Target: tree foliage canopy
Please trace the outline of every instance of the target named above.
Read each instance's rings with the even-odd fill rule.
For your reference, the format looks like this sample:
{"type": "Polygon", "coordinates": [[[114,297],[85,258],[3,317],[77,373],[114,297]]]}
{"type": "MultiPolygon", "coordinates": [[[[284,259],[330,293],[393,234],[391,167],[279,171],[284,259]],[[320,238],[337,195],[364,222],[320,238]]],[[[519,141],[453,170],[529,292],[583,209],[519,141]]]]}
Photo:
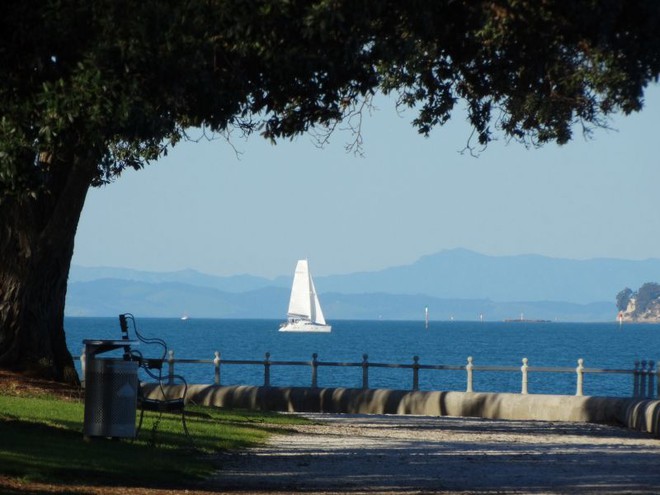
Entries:
{"type": "Polygon", "coordinates": [[[0,312],[0,365],[69,381],[78,380],[64,336],[64,303],[76,229],[89,187],[109,182],[127,168],[140,168],[186,136],[186,129],[200,126],[214,133],[257,132],[272,140],[294,136],[314,128],[322,133],[360,113],[377,91],[395,95],[399,105],[417,111],[413,123],[422,135],[447,122],[456,110],[465,111],[474,131],[474,143],[484,145],[498,135],[534,144],[569,142],[574,129],[603,125],[612,112],[628,113],[642,108],[644,88],[660,74],[660,2],[654,0],[132,0],[4,0],[0,5],[0,312]]]}
{"type": "Polygon", "coordinates": [[[627,113],[641,109],[644,87],[660,73],[660,4],[654,0],[586,0],[581,2],[513,0],[475,1],[235,0],[7,0],[0,8],[0,158],[0,192],[4,195],[50,189],[58,179],[57,167],[66,167],[82,149],[98,159],[93,184],[109,181],[127,167],[137,168],[161,155],[169,144],[176,143],[190,126],[204,126],[213,131],[257,131],[272,139],[295,135],[316,126],[329,128],[355,111],[377,90],[396,94],[400,104],[418,110],[414,124],[424,135],[448,120],[459,102],[463,102],[479,143],[484,144],[499,134],[534,143],[570,141],[575,123],[586,127],[601,125],[608,114],[619,111],[627,113]]]}
{"type": "Polygon", "coordinates": [[[634,297],[635,294],[630,288],[626,287],[617,294],[616,299],[617,309],[620,311],[625,311],[627,308],[631,298],[634,297]]]}
{"type": "Polygon", "coordinates": [[[637,313],[642,313],[647,310],[650,304],[660,298],[660,284],[648,282],[642,285],[637,292],[632,295],[635,299],[635,309],[637,313]]]}

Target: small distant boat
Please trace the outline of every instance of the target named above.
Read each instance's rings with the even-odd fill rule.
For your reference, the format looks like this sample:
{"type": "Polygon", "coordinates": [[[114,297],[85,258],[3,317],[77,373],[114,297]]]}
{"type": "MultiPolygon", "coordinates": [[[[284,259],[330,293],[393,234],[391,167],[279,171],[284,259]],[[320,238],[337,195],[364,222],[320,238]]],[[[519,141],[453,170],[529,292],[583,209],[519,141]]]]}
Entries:
{"type": "Polygon", "coordinates": [[[287,315],[287,321],[281,324],[279,330],[281,332],[310,332],[314,333],[331,331],[331,326],[327,325],[320,304],[309,268],[307,260],[298,260],[296,267],[290,297],[289,305],[287,315]]]}
{"type": "Polygon", "coordinates": [[[189,317],[185,312],[181,317],[180,319],[183,321],[188,320],[189,318],[189,317]]]}

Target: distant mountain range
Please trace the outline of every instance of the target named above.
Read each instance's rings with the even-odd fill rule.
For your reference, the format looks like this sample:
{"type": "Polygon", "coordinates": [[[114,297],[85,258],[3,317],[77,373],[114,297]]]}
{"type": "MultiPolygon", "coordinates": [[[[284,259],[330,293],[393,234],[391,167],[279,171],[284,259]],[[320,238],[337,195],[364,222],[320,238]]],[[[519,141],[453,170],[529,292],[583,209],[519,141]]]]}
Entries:
{"type": "MultiPolygon", "coordinates": [[[[615,295],[625,287],[640,287],[644,282],[660,281],[660,259],[638,261],[610,259],[571,260],[532,255],[508,256],[488,256],[458,248],[423,257],[413,264],[376,271],[314,278],[328,319],[422,319],[424,307],[428,305],[432,319],[450,319],[473,320],[482,315],[486,321],[520,317],[568,321],[613,321],[616,315],[615,295]]],[[[109,316],[128,311],[141,316],[175,317],[186,313],[193,317],[240,318],[284,318],[292,275],[270,279],[249,275],[219,277],[188,270],[164,273],[147,272],[118,268],[97,268],[73,266],[70,273],[66,312],[70,316],[109,316]]]]}

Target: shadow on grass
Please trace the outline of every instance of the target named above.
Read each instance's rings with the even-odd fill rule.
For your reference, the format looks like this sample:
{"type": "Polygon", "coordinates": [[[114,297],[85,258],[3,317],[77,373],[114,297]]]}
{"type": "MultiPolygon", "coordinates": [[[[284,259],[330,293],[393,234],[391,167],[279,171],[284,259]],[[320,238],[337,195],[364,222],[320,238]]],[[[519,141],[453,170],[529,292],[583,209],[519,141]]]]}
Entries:
{"type": "Polygon", "coordinates": [[[193,481],[202,477],[212,471],[213,466],[200,456],[191,456],[186,450],[170,448],[154,448],[147,445],[123,440],[96,439],[85,442],[81,433],[77,431],[14,420],[0,421],[0,436],[3,440],[0,450],[0,470],[3,474],[28,482],[52,482],[56,480],[58,484],[122,485],[127,486],[181,486],[181,480],[193,481]]]}
{"type": "Polygon", "coordinates": [[[82,434],[84,410],[83,403],[30,397],[12,397],[0,395],[0,493],[27,493],[21,486],[32,484],[38,494],[39,483],[58,485],[60,489],[82,485],[182,489],[189,488],[218,469],[218,453],[262,444],[272,431],[280,431],[289,423],[302,421],[284,416],[250,411],[230,411],[192,405],[187,409],[186,422],[193,440],[194,450],[185,434],[180,415],[146,412],[139,438],[115,440],[102,438],[84,439],[82,434]]]}

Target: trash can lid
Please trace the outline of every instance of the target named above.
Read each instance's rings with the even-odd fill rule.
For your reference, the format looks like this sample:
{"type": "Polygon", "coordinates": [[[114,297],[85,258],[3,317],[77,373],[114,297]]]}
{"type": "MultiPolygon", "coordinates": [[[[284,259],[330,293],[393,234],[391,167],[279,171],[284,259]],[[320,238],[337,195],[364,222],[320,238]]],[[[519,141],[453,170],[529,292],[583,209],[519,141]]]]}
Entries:
{"type": "Polygon", "coordinates": [[[119,346],[128,345],[133,345],[138,344],[139,341],[135,340],[115,339],[85,339],[82,344],[89,345],[115,345],[119,346]]]}
{"type": "Polygon", "coordinates": [[[130,348],[139,344],[139,342],[135,340],[113,339],[103,340],[105,339],[86,339],[82,341],[85,346],[85,352],[91,357],[95,355],[129,346],[130,348]]]}

